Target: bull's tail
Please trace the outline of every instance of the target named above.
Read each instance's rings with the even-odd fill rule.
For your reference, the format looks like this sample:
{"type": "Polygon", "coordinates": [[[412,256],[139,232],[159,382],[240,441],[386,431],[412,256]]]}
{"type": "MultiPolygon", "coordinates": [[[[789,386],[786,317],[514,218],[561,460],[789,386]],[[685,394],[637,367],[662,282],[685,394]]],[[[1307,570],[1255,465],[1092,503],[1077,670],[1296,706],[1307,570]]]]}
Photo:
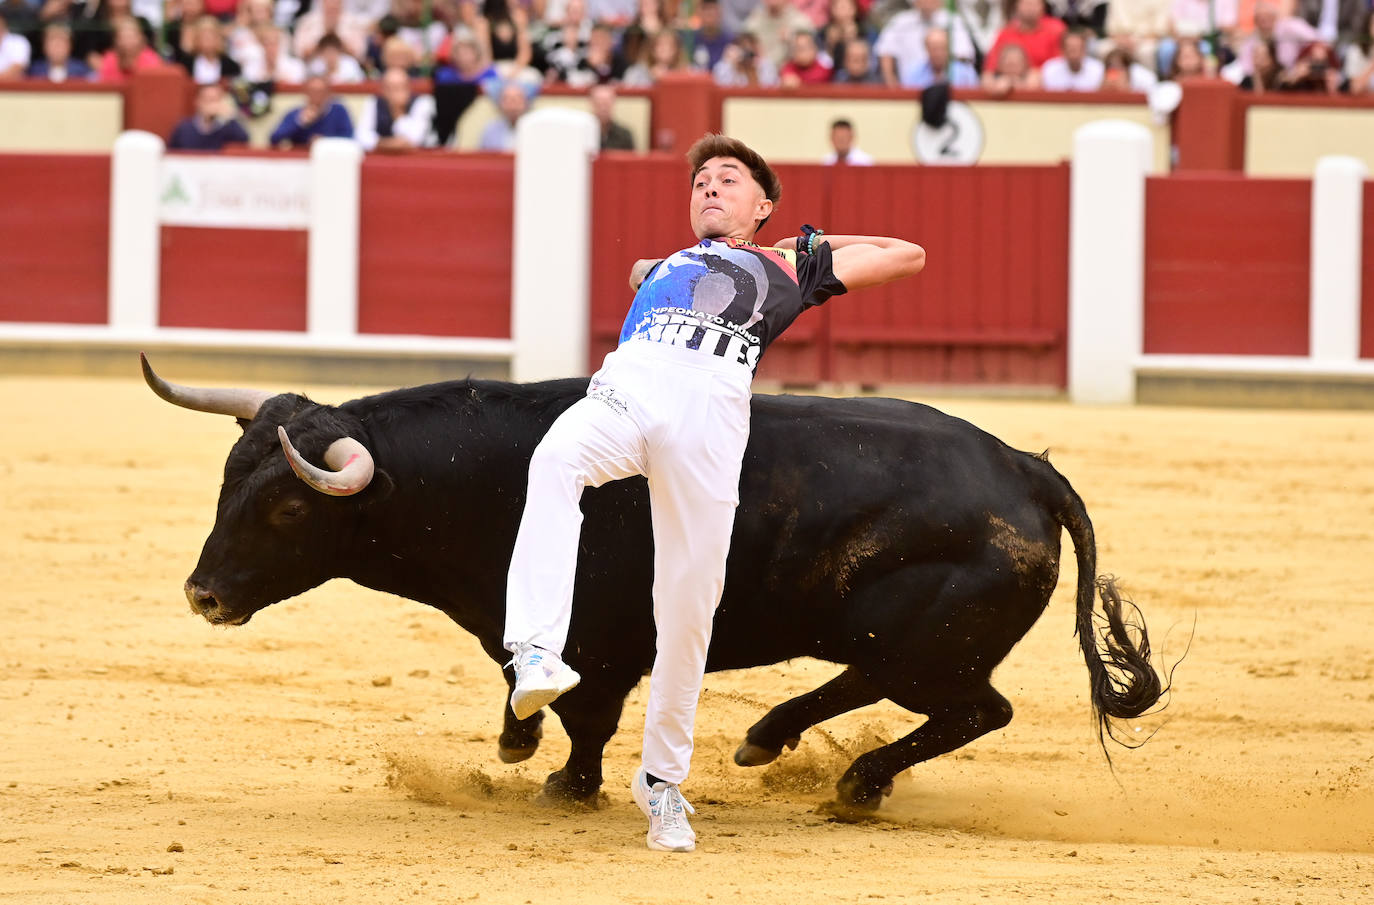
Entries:
{"type": "Polygon", "coordinates": [[[1134,603],[1122,597],[1113,577],[1096,575],[1096,547],[1092,525],[1081,499],[1060,476],[1067,494],[1059,518],[1074,543],[1078,570],[1075,629],[1090,677],[1092,704],[1104,753],[1108,737],[1127,747],[1136,747],[1144,741],[1119,732],[1119,722],[1140,717],[1152,709],[1168,691],[1168,685],[1151,663],[1151,647],[1143,616],[1134,603]],[[1100,597],[1102,615],[1095,614],[1095,597],[1100,597]]]}

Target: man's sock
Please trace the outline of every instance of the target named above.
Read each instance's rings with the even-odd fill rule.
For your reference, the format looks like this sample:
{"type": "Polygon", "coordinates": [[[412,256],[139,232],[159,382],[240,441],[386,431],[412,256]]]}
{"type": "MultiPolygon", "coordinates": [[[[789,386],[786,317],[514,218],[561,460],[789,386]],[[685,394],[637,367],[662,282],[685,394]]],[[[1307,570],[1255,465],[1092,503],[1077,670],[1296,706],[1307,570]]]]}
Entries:
{"type": "Polygon", "coordinates": [[[652,788],[652,786],[665,781],[645,771],[646,781],[652,788]]]}

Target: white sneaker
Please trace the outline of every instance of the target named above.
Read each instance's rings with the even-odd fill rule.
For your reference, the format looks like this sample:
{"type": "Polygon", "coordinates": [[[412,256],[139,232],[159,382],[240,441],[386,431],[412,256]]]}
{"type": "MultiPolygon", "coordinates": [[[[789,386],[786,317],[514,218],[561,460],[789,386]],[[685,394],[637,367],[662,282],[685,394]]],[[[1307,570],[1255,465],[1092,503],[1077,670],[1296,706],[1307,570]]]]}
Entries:
{"type": "Polygon", "coordinates": [[[517,718],[522,720],[531,716],[579,683],[580,675],[562,661],[558,654],[528,643],[519,643],[516,648],[512,661],[506,665],[515,667],[516,682],[510,698],[511,708],[517,718]]]}
{"type": "Polygon", "coordinates": [[[631,789],[634,801],[649,819],[649,827],[646,838],[648,848],[655,851],[674,852],[689,852],[695,849],[696,836],[687,819],[687,813],[695,813],[694,808],[685,800],[676,784],[661,782],[649,785],[646,772],[642,766],[636,773],[632,782],[631,789]]]}

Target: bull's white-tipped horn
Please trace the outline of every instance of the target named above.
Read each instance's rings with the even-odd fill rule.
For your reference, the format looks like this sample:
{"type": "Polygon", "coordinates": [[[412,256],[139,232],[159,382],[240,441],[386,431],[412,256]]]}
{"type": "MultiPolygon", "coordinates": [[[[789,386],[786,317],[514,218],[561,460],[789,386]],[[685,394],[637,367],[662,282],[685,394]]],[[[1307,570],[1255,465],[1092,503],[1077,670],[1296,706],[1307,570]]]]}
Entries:
{"type": "Polygon", "coordinates": [[[347,436],[334,441],[325,451],[324,460],[331,470],[322,469],[307,462],[293,446],[284,427],[279,425],[278,433],[281,444],[290,465],[299,478],[316,490],[331,496],[347,496],[355,494],[366,488],[373,477],[375,464],[370,452],[358,441],[347,436]]]}
{"type": "Polygon", "coordinates": [[[263,403],[275,395],[271,392],[230,388],[196,388],[170,383],[159,376],[153,371],[145,353],[140,352],[140,358],[145,381],[157,396],[175,405],[198,411],[216,414],[224,414],[250,421],[254,418],[263,403]]]}

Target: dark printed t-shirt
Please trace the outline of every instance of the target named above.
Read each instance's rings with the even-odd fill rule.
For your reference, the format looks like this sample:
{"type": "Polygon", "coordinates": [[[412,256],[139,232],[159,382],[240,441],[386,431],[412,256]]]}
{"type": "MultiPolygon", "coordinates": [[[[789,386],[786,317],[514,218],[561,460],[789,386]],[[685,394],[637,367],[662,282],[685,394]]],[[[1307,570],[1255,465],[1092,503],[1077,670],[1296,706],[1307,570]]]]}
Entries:
{"type": "Polygon", "coordinates": [[[720,356],[755,370],[764,350],[806,309],[848,290],[833,273],[831,249],[823,243],[815,254],[798,256],[794,251],[760,247],[735,240],[705,239],[659,262],[641,284],[622,328],[620,343],[632,341],[664,342],[720,356]]]}

